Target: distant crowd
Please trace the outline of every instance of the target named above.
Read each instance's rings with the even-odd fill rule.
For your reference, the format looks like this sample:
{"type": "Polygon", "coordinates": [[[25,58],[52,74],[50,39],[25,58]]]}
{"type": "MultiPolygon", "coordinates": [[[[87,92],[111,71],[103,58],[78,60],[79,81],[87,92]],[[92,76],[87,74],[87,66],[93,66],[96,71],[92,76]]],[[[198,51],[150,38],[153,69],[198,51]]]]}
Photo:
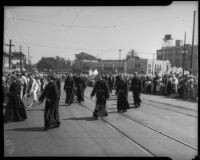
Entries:
{"type": "Polygon", "coordinates": [[[14,122],[27,120],[25,100],[27,95],[32,95],[34,105],[40,105],[45,99],[44,124],[44,132],[51,128],[55,128],[60,126],[59,111],[59,105],[61,90],[64,90],[66,95],[65,101],[66,105],[71,105],[74,101],[74,96],[76,96],[78,103],[84,102],[84,92],[88,85],[93,87],[90,97],[91,99],[96,95],[96,103],[92,118],[92,119],[96,120],[100,117],[109,115],[106,108],[106,103],[113,91],[117,98],[117,112],[127,112],[127,109],[130,109],[128,97],[129,91],[132,92],[135,109],[141,106],[142,101],[140,97],[140,93],[146,94],[161,95],[168,96],[172,98],[180,98],[186,100],[198,101],[198,75],[192,75],[166,74],[161,76],[157,74],[153,76],[138,73],[130,74],[119,73],[115,74],[110,74],[92,75],[85,73],[64,73],[60,74],[56,73],[25,73],[16,72],[9,74],[3,73],[2,80],[4,115],[4,122],[14,122]],[[63,82],[63,89],[61,86],[63,82]]]}
{"type": "MultiPolygon", "coordinates": [[[[159,74],[154,75],[138,74],[138,76],[142,82],[142,93],[148,94],[168,96],[172,98],[180,98],[180,99],[196,101],[198,100],[198,75],[194,75],[190,74],[185,75],[172,73],[172,74],[159,75],[159,74]]],[[[28,73],[24,72],[22,73],[18,72],[14,72],[9,74],[3,73],[2,78],[3,98],[3,102],[7,101],[6,100],[6,91],[7,93],[11,84],[11,77],[15,76],[17,81],[20,85],[20,98],[22,99],[25,94],[29,92],[36,91],[38,93],[43,91],[47,82],[46,78],[48,74],[44,73],[28,73]]],[[[109,85],[111,89],[116,89],[116,81],[117,77],[122,76],[127,83],[130,88],[131,82],[134,74],[122,74],[116,73],[118,74],[102,74],[102,76],[109,85]]],[[[74,77],[74,76],[79,75],[83,78],[86,86],[94,86],[96,80],[96,76],[87,74],[86,73],[82,74],[71,73],[55,74],[63,83],[69,74],[74,77]]],[[[37,100],[36,97],[35,95],[35,100],[37,100]]]]}

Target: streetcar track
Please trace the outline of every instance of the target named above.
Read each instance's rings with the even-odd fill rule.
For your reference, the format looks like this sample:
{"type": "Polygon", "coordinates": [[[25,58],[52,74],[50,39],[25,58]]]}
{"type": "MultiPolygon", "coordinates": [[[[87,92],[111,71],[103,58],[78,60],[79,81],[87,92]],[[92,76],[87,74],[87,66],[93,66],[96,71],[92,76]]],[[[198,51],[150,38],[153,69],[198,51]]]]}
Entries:
{"type": "Polygon", "coordinates": [[[142,102],[145,106],[152,107],[153,107],[166,110],[174,112],[187,116],[196,118],[198,117],[190,114],[184,113],[171,109],[158,107],[159,106],[149,105],[148,103],[142,102]]]}
{"type": "MultiPolygon", "coordinates": [[[[133,145],[135,145],[142,150],[147,153],[153,155],[151,156],[158,157],[156,155],[143,146],[134,140],[132,138],[122,131],[107,121],[102,117],[101,120],[107,125],[111,128],[117,131],[123,135],[127,138],[128,138],[129,141],[133,143],[135,144],[133,145]]],[[[87,107],[84,105],[80,103],[81,104],[78,104],[82,106],[90,112],[93,113],[93,111],[92,111],[87,107]]]]}
{"type": "MultiPolygon", "coordinates": [[[[152,107],[158,108],[161,109],[170,111],[174,112],[187,116],[196,118],[198,117],[190,114],[189,114],[181,112],[171,109],[165,107],[163,108],[153,105],[154,104],[149,105],[148,103],[144,102],[145,101],[149,101],[153,103],[157,102],[157,103],[165,105],[167,105],[175,107],[179,109],[187,110],[195,112],[198,112],[195,110],[179,106],[171,105],[172,104],[163,103],[151,100],[144,99],[144,100],[142,103],[149,107],[149,106],[152,107]]],[[[117,98],[111,97],[113,98],[109,98],[108,100],[117,100],[117,98]]],[[[131,97],[129,95],[128,99],[130,103],[130,101],[131,97]]]]}
{"type": "MultiPolygon", "coordinates": [[[[148,128],[161,134],[169,138],[182,144],[186,146],[195,150],[199,150],[197,148],[187,143],[183,142],[183,141],[173,137],[166,133],[151,126],[141,121],[140,121],[133,117],[124,113],[117,113],[135,122],[148,128]]],[[[87,99],[93,102],[94,102],[96,101],[92,100],[85,96],[87,99]]],[[[115,111],[114,109],[110,109],[109,107],[110,110],[115,111]]]]}
{"type": "MultiPolygon", "coordinates": [[[[172,106],[180,109],[192,111],[196,112],[198,111],[193,109],[182,107],[183,106],[172,105],[174,104],[169,104],[157,101],[153,100],[146,99],[144,98],[145,101],[149,101],[153,103],[158,103],[164,105],[172,106]]],[[[111,95],[111,97],[107,100],[117,100],[116,95],[111,95]]],[[[129,99],[132,98],[130,94],[128,96],[129,99]]],[[[196,102],[191,102],[194,103],[196,102]]],[[[129,93],[131,93],[130,91],[129,93]]],[[[145,95],[147,95],[146,93],[145,95]]]]}
{"type": "MultiPolygon", "coordinates": [[[[161,109],[170,111],[174,112],[187,116],[196,118],[198,117],[190,114],[189,114],[181,112],[171,109],[165,107],[161,107],[151,104],[150,105],[147,103],[143,101],[142,102],[143,104],[148,107],[152,107],[161,109]]],[[[194,112],[196,111],[193,110],[189,110],[194,112]]],[[[130,101],[130,96],[128,100],[130,101]]],[[[154,103],[156,102],[151,101],[154,103]]],[[[184,107],[180,108],[183,109],[183,108],[184,107]]],[[[169,105],[172,106],[174,105],[169,105]]],[[[177,108],[179,108],[178,106],[177,108]]],[[[146,99],[145,100],[146,102],[146,99]]]]}
{"type": "Polygon", "coordinates": [[[170,104],[159,102],[152,100],[145,99],[145,101],[149,101],[155,103],[155,102],[158,103],[165,105],[169,105],[174,107],[184,109],[182,110],[187,110],[197,112],[197,111],[193,109],[187,108],[180,106],[178,106],[170,104]]]}

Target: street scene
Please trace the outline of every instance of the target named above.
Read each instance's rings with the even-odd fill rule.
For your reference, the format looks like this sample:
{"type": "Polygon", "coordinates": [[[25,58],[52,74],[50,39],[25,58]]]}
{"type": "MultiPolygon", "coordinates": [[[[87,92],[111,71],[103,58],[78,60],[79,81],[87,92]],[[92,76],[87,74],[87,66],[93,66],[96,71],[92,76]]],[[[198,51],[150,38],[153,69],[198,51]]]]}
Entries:
{"type": "Polygon", "coordinates": [[[29,6],[21,7],[4,6],[4,35],[2,73],[2,99],[4,147],[4,157],[147,157],[166,157],[176,160],[185,160],[198,159],[198,40],[198,1],[178,1],[166,6],[153,7],[119,6],[98,6],[94,7],[90,6],[79,7],[74,6],[52,7],[33,7],[29,6]]]}

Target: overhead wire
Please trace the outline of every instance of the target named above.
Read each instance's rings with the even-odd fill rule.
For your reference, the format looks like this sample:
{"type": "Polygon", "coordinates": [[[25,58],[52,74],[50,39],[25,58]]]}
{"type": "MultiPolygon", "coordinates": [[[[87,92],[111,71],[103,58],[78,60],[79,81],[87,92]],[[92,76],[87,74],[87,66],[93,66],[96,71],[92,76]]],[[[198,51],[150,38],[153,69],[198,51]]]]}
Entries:
{"type": "Polygon", "coordinates": [[[118,26],[114,24],[112,25],[107,25],[95,26],[89,25],[91,26],[84,25],[86,26],[82,25],[74,25],[74,24],[76,20],[80,14],[80,12],[79,12],[73,21],[72,24],[68,25],[63,24],[59,24],[59,25],[51,23],[47,23],[39,21],[32,20],[28,19],[20,18],[16,18],[16,20],[25,21],[29,22],[42,24],[54,26],[68,28],[88,28],[92,29],[92,28],[96,29],[100,28],[100,29],[115,28],[118,26]]]}
{"type": "MultiPolygon", "coordinates": [[[[27,44],[39,47],[51,48],[60,49],[67,50],[71,50],[86,51],[118,51],[118,49],[110,49],[112,48],[108,49],[95,49],[81,48],[69,48],[63,47],[53,46],[43,45],[35,43],[28,42],[15,40],[16,39],[12,39],[12,41],[19,43],[19,42],[25,44],[27,44]]],[[[123,51],[125,51],[124,49],[123,51]]]]}

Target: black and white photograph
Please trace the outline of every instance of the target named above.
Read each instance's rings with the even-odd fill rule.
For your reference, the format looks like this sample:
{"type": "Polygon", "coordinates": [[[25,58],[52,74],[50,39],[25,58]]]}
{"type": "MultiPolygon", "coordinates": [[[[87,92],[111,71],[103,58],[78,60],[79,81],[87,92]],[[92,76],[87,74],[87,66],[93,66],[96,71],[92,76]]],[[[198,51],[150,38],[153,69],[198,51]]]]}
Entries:
{"type": "Polygon", "coordinates": [[[4,5],[3,45],[2,68],[2,82],[4,157],[147,157],[166,157],[176,160],[190,160],[198,158],[198,52],[198,21],[199,17],[198,1],[174,1],[168,5],[152,6],[8,6],[4,5]]]}

